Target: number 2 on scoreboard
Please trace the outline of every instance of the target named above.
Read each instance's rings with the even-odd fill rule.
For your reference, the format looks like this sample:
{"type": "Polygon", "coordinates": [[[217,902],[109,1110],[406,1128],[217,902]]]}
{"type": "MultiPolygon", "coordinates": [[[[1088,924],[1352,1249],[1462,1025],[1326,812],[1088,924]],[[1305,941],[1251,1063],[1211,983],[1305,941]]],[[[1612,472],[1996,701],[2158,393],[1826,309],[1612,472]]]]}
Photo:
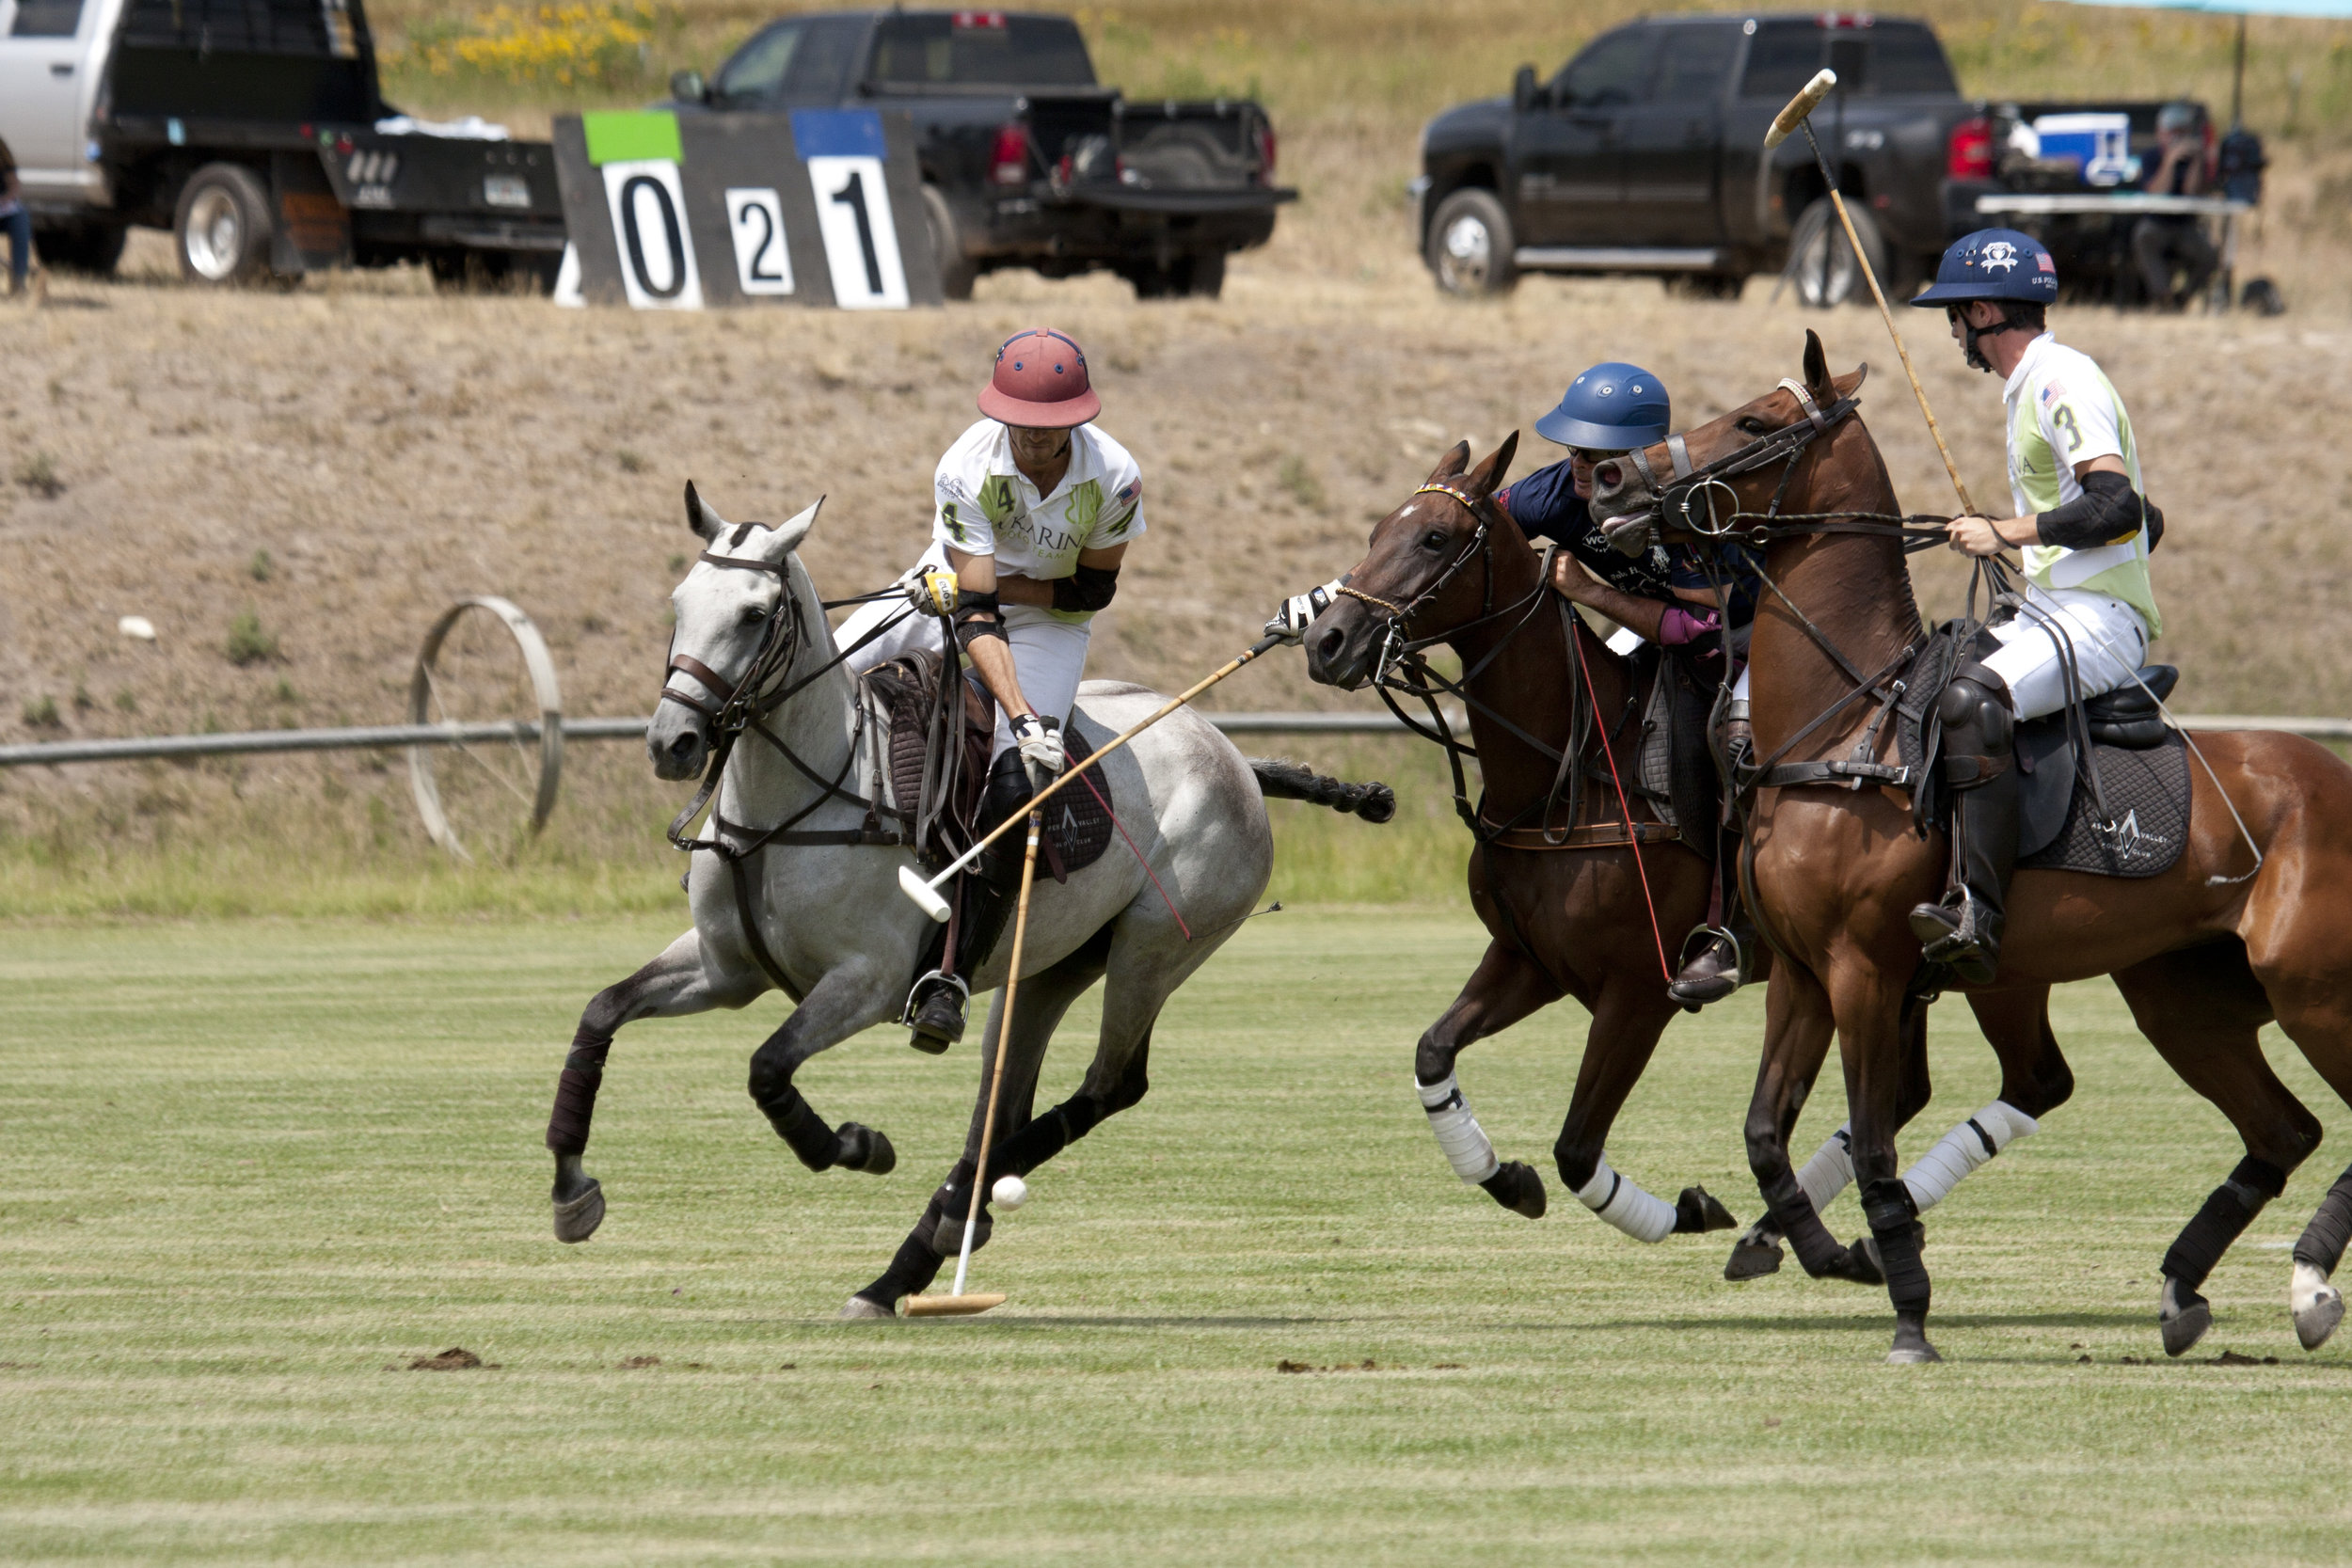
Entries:
{"type": "Polygon", "coordinates": [[[794,293],[794,282],[785,233],[781,198],[772,188],[728,188],[724,194],[739,288],[746,296],[788,296],[794,293]]]}

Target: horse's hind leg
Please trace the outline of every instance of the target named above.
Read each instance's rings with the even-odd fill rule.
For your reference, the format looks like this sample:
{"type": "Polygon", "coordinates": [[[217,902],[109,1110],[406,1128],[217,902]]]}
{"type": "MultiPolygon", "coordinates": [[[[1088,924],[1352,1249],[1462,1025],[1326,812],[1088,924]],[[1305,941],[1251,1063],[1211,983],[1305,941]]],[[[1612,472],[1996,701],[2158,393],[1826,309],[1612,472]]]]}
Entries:
{"type": "MultiPolygon", "coordinates": [[[[1559,998],[1561,988],[1513,944],[1493,941],[1469,981],[1443,1015],[1423,1034],[1415,1050],[1415,1081],[1420,1101],[1453,1168],[1465,1182],[1480,1186],[1505,1208],[1533,1219],[1546,1212],[1546,1197],[1540,1176],[1523,1162],[1501,1162],[1460,1091],[1454,1075],[1457,1053],[1477,1040],[1497,1034],[1559,998]]],[[[1611,1118],[1625,1096],[1621,1090],[1608,1109],[1611,1118]]],[[[1587,1045],[1588,1069],[1599,1045],[1587,1045]]],[[[1595,1019],[1593,1041],[1601,1039],[1599,1022],[1595,1019]]],[[[1654,1046],[1658,1030],[1650,1031],[1649,1045],[1654,1046]]],[[[1581,1078],[1577,1097],[1585,1094],[1581,1078]]],[[[1638,1053],[1646,1062],[1648,1047],[1638,1053]]]]}
{"type": "Polygon", "coordinates": [[[722,1006],[741,1006],[758,992],[755,985],[722,990],[707,975],[698,933],[689,930],[636,974],[598,993],[584,1009],[560,1077],[545,1143],[556,1159],[552,1198],[555,1235],[564,1243],[585,1242],[600,1225],[606,1207],[599,1183],[581,1168],[605,1058],[621,1025],[644,1018],[687,1016],[722,1006]]]}
{"type": "MultiPolygon", "coordinates": [[[[1142,1055],[1133,1060],[1133,1097],[1106,1107],[1089,1097],[1086,1087],[1037,1119],[1028,1115],[1044,1051],[1069,1006],[1104,974],[1112,929],[1107,927],[1052,969],[1020,981],[995,1142],[991,1150],[991,1177],[1025,1174],[1110,1113],[1141,1097],[1143,1083],[1142,1055]]],[[[968,1214],[988,1079],[993,1069],[998,1017],[993,1008],[983,1037],[982,1087],[963,1155],[939,1188],[882,1274],[850,1298],[841,1314],[845,1318],[890,1318],[900,1297],[926,1290],[936,1276],[946,1255],[958,1251],[968,1214]]],[[[986,1243],[993,1223],[984,1200],[975,1236],[975,1250],[986,1243]]]]}
{"type": "Polygon", "coordinates": [[[2240,1132],[2248,1154],[2205,1201],[2163,1259],[2159,1323],[2167,1354],[2178,1357],[2195,1344],[2210,1326],[2212,1310],[2198,1290],[2227,1249],[2320,1141],[2321,1125],[2271,1071],[2259,1044],[2258,1030],[2271,1016],[2271,1004],[2246,961],[2245,949],[2234,941],[2210,943],[2159,956],[2113,975],[2142,1032],[2191,1089],[2212,1101],[2240,1132]]]}

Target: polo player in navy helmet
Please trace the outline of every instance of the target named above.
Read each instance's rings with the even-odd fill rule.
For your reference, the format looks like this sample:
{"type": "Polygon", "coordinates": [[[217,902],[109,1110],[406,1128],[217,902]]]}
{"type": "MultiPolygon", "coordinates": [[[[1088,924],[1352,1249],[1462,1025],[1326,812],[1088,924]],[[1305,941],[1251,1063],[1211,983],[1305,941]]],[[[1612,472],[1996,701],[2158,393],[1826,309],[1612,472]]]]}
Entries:
{"type": "Polygon", "coordinates": [[[2090,356],[2058,343],[2044,323],[2058,284],[2054,260],[2039,242],[2018,230],[1993,229],[1967,235],[1944,253],[1935,283],[1910,303],[1944,310],[1971,367],[2005,377],[2008,467],[2016,515],[2006,518],[1963,517],[1949,525],[1951,547],[1979,557],[2022,546],[2031,615],[2012,614],[1991,628],[2001,648],[1983,661],[1961,663],[1940,700],[1947,771],[1955,792],[1961,881],[1941,902],[1915,907],[1910,920],[1931,960],[1947,963],[1964,980],[1989,983],[1996,970],[2006,893],[2018,847],[2019,790],[2012,748],[2012,724],[2058,711],[2069,701],[2057,621],[2071,647],[2085,699],[2127,685],[2163,627],[2148,572],[2150,553],[2162,534],[2163,515],[2146,498],[2132,422],[2115,388],[2090,356]]]}
{"type": "MultiPolygon", "coordinates": [[[[1564,596],[1625,628],[1611,642],[1619,653],[1629,652],[1635,638],[1704,659],[1713,654],[1728,616],[1736,657],[1743,657],[1758,583],[1744,556],[1734,557],[1728,577],[1720,567],[1712,582],[1695,556],[1683,547],[1656,544],[1630,557],[1611,546],[1587,509],[1597,466],[1669,438],[1672,400],[1660,378],[1628,362],[1602,362],[1573,379],[1557,406],[1534,422],[1538,435],[1568,450],[1568,456],[1500,490],[1494,498],[1531,542],[1549,540],[1558,544],[1550,582],[1564,596]]],[[[1723,928],[1703,928],[1704,943],[1670,988],[1677,1000],[1701,1004],[1731,994],[1745,979],[1746,926],[1731,890],[1723,928]]],[[[1285,600],[1264,630],[1296,642],[1336,595],[1342,578],[1285,600]]],[[[1719,682],[1725,673],[1719,668],[1707,672],[1707,680],[1719,682]]]]}

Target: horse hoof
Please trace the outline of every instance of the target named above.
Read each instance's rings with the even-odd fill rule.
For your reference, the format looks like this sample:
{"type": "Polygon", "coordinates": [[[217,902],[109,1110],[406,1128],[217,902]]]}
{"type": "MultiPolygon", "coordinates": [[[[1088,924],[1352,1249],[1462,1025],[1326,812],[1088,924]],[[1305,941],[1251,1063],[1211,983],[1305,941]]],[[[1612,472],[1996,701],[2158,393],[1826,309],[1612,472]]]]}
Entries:
{"type": "Polygon", "coordinates": [[[862,1295],[851,1295],[837,1315],[841,1320],[853,1321],[896,1319],[897,1315],[893,1307],[871,1300],[862,1295]]]}
{"type": "MultiPolygon", "coordinates": [[[[965,1221],[961,1217],[944,1217],[937,1222],[932,1233],[931,1245],[935,1254],[944,1259],[958,1256],[961,1250],[965,1221]]],[[[993,1218],[984,1212],[979,1218],[974,1231],[973,1251],[977,1253],[988,1243],[993,1232],[993,1218]]]]}
{"type": "Polygon", "coordinates": [[[2317,1350],[2332,1334],[2345,1314],[2342,1294],[2310,1265],[2299,1263],[2296,1267],[2295,1288],[2291,1293],[2291,1309],[2298,1339],[2306,1352],[2317,1350]]]}
{"type": "Polygon", "coordinates": [[[1548,1198],[1542,1180],[1535,1171],[1524,1162],[1505,1162],[1495,1174],[1480,1185],[1502,1206],[1531,1220],[1539,1219],[1547,1212],[1548,1198]]]}
{"type": "Polygon", "coordinates": [[[1701,1186],[1684,1188],[1677,1199],[1677,1233],[1701,1233],[1738,1227],[1738,1223],[1722,1203],[1701,1186]]]}
{"type": "Polygon", "coordinates": [[[1823,1272],[1823,1276],[1843,1279],[1853,1283],[1870,1286],[1883,1286],[1885,1282],[1883,1267],[1875,1238],[1865,1237],[1853,1242],[1836,1262],[1823,1272]]]}
{"type": "Polygon", "coordinates": [[[837,1131],[837,1150],[834,1163],[841,1167],[879,1176],[887,1174],[896,1167],[895,1148],[882,1132],[852,1122],[844,1122],[837,1131]]]}
{"type": "Polygon", "coordinates": [[[1924,1314],[1899,1314],[1893,1343],[1887,1357],[1889,1365],[1915,1365],[1938,1363],[1943,1359],[1928,1340],[1924,1329],[1924,1314]]]}
{"type": "Polygon", "coordinates": [[[599,1227],[605,1214],[605,1203],[599,1181],[589,1178],[586,1187],[572,1198],[554,1200],[552,1206],[554,1234],[560,1243],[576,1243],[587,1241],[599,1227]]]}
{"type": "Polygon", "coordinates": [[[1395,814],[1395,800],[1392,789],[1384,784],[1373,783],[1365,785],[1363,798],[1355,809],[1355,814],[1362,820],[1374,824],[1384,824],[1391,820],[1395,814]]]}
{"type": "Polygon", "coordinates": [[[2194,1347],[2211,1328],[2212,1313],[2208,1304],[2200,1300],[2172,1318],[2160,1320],[2160,1331],[2163,1347],[2168,1356],[2177,1358],[2194,1347]]]}
{"type": "Polygon", "coordinates": [[[1777,1239],[1771,1239],[1771,1232],[1758,1229],[1750,1231],[1737,1241],[1724,1268],[1724,1277],[1730,1281],[1742,1281],[1776,1273],[1782,1267],[1786,1251],[1777,1239]]]}

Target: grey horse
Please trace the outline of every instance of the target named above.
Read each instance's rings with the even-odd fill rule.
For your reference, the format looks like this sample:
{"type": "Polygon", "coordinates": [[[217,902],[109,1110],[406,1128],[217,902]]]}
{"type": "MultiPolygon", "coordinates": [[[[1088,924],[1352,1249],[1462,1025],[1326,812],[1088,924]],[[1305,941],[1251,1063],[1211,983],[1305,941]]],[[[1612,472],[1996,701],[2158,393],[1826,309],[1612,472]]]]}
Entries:
{"type": "MultiPolygon", "coordinates": [[[[798,1006],[750,1058],[749,1094],[804,1165],[887,1174],[897,1158],[886,1136],[855,1121],[829,1126],[792,1084],[803,1062],[863,1030],[897,1020],[931,923],[897,887],[909,851],[853,842],[868,817],[856,787],[874,779],[875,730],[844,668],[810,577],[794,553],[816,521],[816,506],[781,525],[729,524],[688,487],[688,518],[705,550],[675,591],[674,657],[646,741],[656,774],[671,781],[698,777],[733,728],[758,730],[725,756],[707,832],[728,849],[693,852],[685,882],[694,925],[634,974],[598,993],[584,1010],[562,1074],[546,1143],[555,1156],[554,1230],[562,1242],[585,1242],[604,1219],[605,1197],[581,1163],[603,1065],[616,1030],[634,1021],[741,1007],[780,983],[798,1006]],[[747,846],[782,823],[790,830],[745,854],[747,846]]],[[[1202,716],[1183,708],[1098,764],[1134,850],[1120,844],[1062,883],[1041,877],[1032,905],[991,1175],[1025,1173],[1145,1093],[1149,1037],[1168,998],[1231,934],[1267,887],[1273,848],[1264,796],[1308,800],[1380,821],[1394,810],[1386,785],[1350,785],[1287,764],[1248,760],[1202,716]],[[1044,1050],[1064,1011],[1098,978],[1106,980],[1097,1053],[1077,1092],[1042,1116],[1028,1115],[1044,1050]]],[[[922,1290],[961,1243],[985,1109],[977,1102],[963,1154],[883,1275],[849,1299],[844,1317],[889,1317],[900,1296],[922,1290]]],[[[1096,748],[1163,701],[1138,685],[1088,681],[1070,722],[1096,748]]],[[[975,989],[998,990],[981,1038],[985,1085],[1001,1021],[1008,940],[976,977],[975,989]]],[[[984,1202],[973,1241],[982,1244],[991,1226],[984,1202]]]]}

